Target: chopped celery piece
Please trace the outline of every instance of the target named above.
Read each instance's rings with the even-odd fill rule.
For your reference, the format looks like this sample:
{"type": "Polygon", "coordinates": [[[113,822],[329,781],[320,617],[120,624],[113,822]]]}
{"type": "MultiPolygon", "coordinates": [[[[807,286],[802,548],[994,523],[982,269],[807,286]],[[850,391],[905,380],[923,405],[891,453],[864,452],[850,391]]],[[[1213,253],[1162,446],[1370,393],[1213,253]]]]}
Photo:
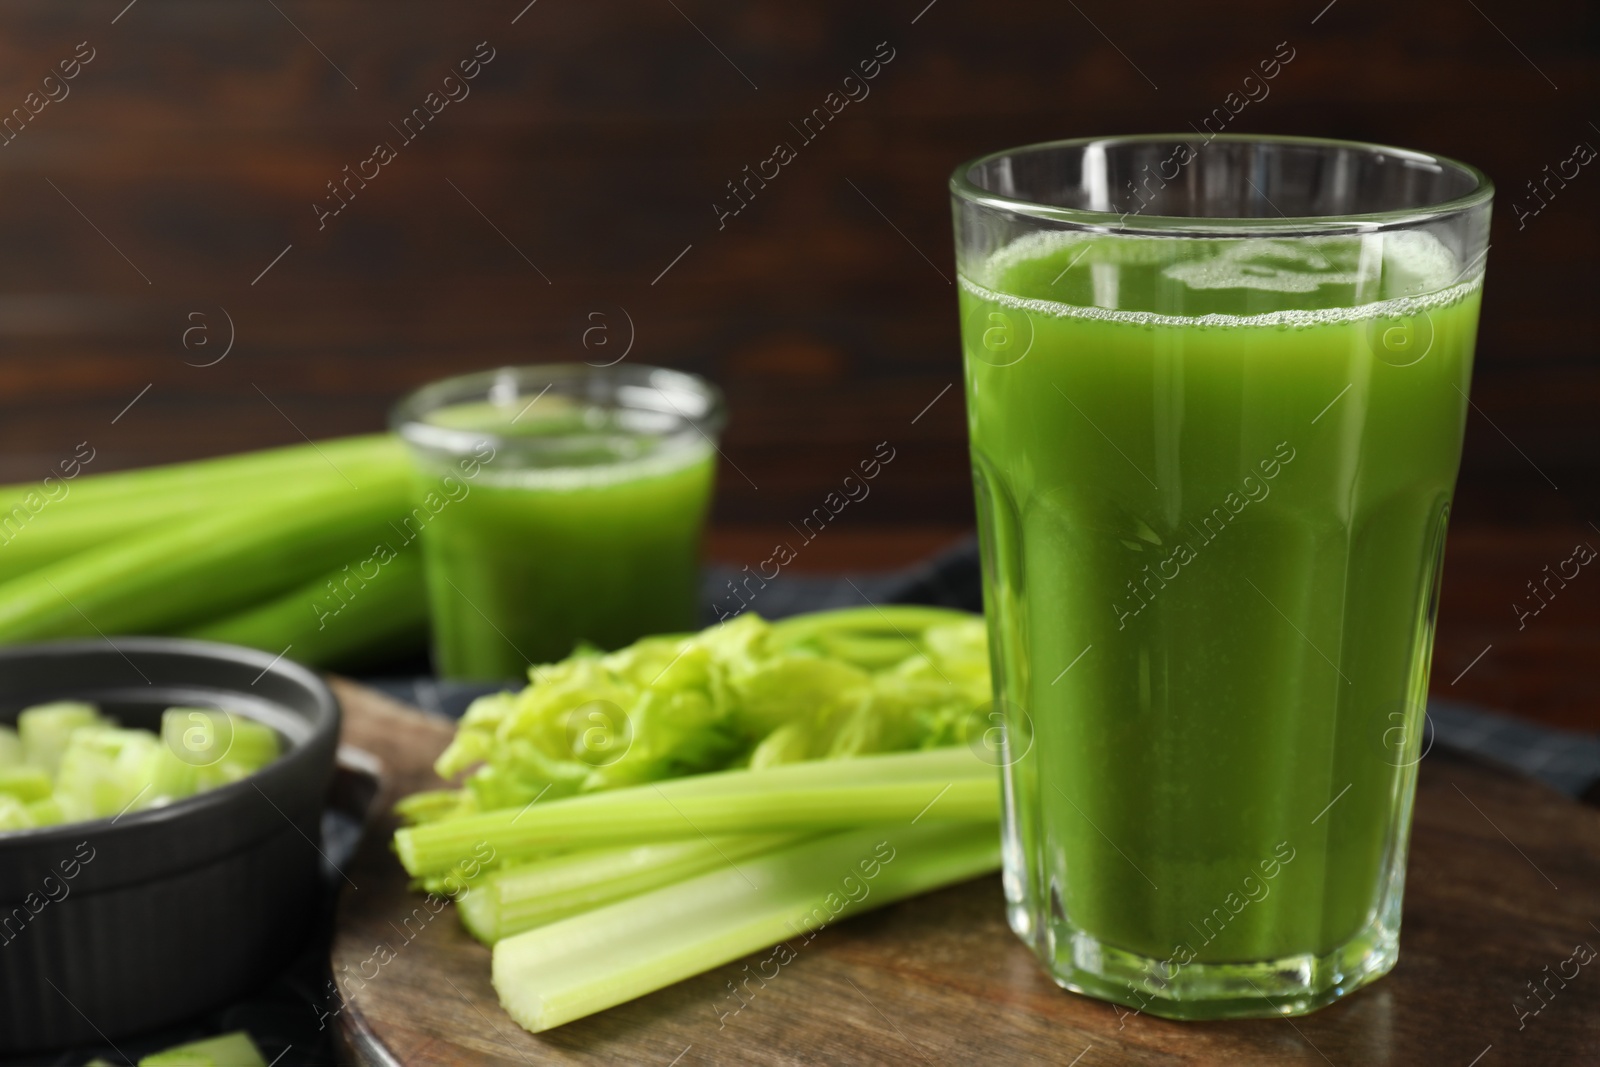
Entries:
{"type": "Polygon", "coordinates": [[[273,761],[279,754],[279,741],[277,733],[269,726],[240,715],[229,713],[229,719],[232,725],[232,742],[225,755],[226,761],[252,772],[273,761]]]}
{"type": "Polygon", "coordinates": [[[68,821],[60,801],[53,797],[49,797],[30,802],[26,806],[28,811],[37,826],[46,826],[55,825],[68,821]]]}
{"type": "Polygon", "coordinates": [[[162,746],[152,771],[152,796],[179,800],[200,791],[200,767],[179,757],[168,742],[162,746]]]}
{"type": "Polygon", "coordinates": [[[86,703],[62,701],[27,708],[20,713],[18,719],[18,730],[27,762],[55,774],[73,731],[81,727],[102,725],[104,721],[94,706],[86,703]]]}
{"type": "Polygon", "coordinates": [[[464,892],[455,903],[464,926],[479,940],[491,945],[505,937],[755,855],[800,841],[799,835],[771,834],[704,838],[580,852],[494,872],[464,892]]]}
{"type": "Polygon", "coordinates": [[[74,732],[61,758],[56,791],[63,800],[70,798],[98,817],[117,816],[148,796],[162,746],[158,738],[149,731],[107,727],[82,728],[74,732]]]}
{"type": "Polygon", "coordinates": [[[0,793],[0,831],[10,831],[30,829],[36,826],[37,822],[26,803],[11,795],[0,793]]]}
{"type": "Polygon", "coordinates": [[[24,758],[21,740],[16,730],[8,726],[0,725],[0,766],[10,766],[23,762],[24,758]]]}
{"type": "Polygon", "coordinates": [[[206,774],[204,770],[228,762],[248,773],[272,761],[278,755],[279,744],[276,732],[269,727],[243,716],[210,708],[188,707],[172,707],[162,714],[161,735],[166,747],[183,759],[202,769],[200,780],[206,781],[219,776],[206,774]]]}
{"type": "Polygon", "coordinates": [[[855,913],[976,876],[998,868],[1000,840],[994,823],[878,826],[835,834],[762,855],[498,941],[493,952],[493,984],[507,1012],[526,1029],[537,1033],[616,1005],[773,945],[779,967],[793,960],[816,929],[855,913]]]}
{"type": "Polygon", "coordinates": [[[138,1061],[138,1067],[267,1067],[267,1062],[258,1048],[246,1032],[238,1031],[227,1034],[178,1046],[144,1057],[138,1061]]]}
{"type": "Polygon", "coordinates": [[[226,754],[232,739],[231,722],[225,714],[213,708],[181,707],[168,708],[162,715],[160,733],[164,746],[178,759],[198,767],[219,762],[226,754]]]}
{"type": "Polygon", "coordinates": [[[536,857],[543,853],[707,835],[823,831],[861,824],[927,817],[930,821],[997,820],[1001,801],[995,771],[964,746],[951,750],[866,757],[851,761],[802,763],[760,770],[726,771],[476,814],[397,830],[394,845],[404,867],[415,877],[446,874],[486,843],[502,864],[536,857]]]}
{"type": "Polygon", "coordinates": [[[44,768],[31,765],[0,766],[0,793],[9,794],[25,802],[37,801],[48,796],[52,790],[52,778],[44,768]]]}
{"type": "Polygon", "coordinates": [[[214,764],[197,768],[197,792],[201,792],[240,781],[251,773],[246,767],[225,759],[214,764]]]}
{"type": "Polygon", "coordinates": [[[646,638],[611,654],[582,650],[563,661],[530,669],[531,684],[521,692],[493,694],[474,702],[435,768],[445,778],[470,770],[466,783],[478,808],[518,807],[541,795],[547,799],[749,764],[754,766],[958,744],[988,724],[984,714],[991,698],[984,623],[976,616],[944,609],[888,606],[825,612],[769,624],[751,612],[695,634],[646,638]]]}
{"type": "Polygon", "coordinates": [[[118,727],[89,704],[65,702],[28,708],[19,715],[19,742],[28,763],[0,763],[0,831],[111,817],[164,804],[243,778],[276,758],[280,752],[279,736],[269,726],[230,712],[199,708],[169,708],[163,715],[163,733],[118,727]]]}

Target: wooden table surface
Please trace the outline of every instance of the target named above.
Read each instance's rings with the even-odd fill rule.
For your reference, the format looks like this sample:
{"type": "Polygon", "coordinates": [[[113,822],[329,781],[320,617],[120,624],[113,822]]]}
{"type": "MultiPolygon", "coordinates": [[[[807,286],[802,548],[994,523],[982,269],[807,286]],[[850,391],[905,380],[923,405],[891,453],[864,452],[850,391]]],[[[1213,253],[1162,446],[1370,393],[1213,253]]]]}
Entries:
{"type": "Polygon", "coordinates": [[[450,726],[348,683],[337,686],[346,714],[344,741],[379,758],[384,782],[376,816],[342,898],[331,963],[344,1005],[336,1018],[346,1056],[361,1064],[711,1064],[895,1063],[1222,1064],[1443,1065],[1572,1064],[1600,1062],[1600,976],[1583,968],[1566,984],[1551,978],[1541,1008],[1525,986],[1571,967],[1575,948],[1600,944],[1600,814],[1525,780],[1433,752],[1421,766],[1399,965],[1388,977],[1329,1008],[1305,1018],[1183,1024],[1130,1014],[1057,988],[1005,925],[998,877],[987,877],[872,912],[824,931],[734,1016],[727,983],[743,979],[743,960],[543,1035],[528,1035],[500,1010],[490,982],[490,952],[465,934],[449,911],[401,929],[420,903],[387,845],[393,798],[436,783],[428,764],[449,738],[450,726]]]}

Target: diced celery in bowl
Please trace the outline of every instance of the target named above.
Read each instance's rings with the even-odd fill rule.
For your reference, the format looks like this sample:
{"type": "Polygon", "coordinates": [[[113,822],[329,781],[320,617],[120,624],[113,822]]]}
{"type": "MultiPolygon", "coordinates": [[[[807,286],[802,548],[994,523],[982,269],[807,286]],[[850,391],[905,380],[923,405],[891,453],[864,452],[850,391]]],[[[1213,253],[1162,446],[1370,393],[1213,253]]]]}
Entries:
{"type": "Polygon", "coordinates": [[[92,703],[61,701],[28,707],[18,714],[16,727],[0,726],[0,833],[120,816],[128,812],[155,808],[243,778],[276,759],[283,747],[275,730],[240,714],[210,708],[172,707],[162,712],[160,732],[123,726],[92,703]]]}

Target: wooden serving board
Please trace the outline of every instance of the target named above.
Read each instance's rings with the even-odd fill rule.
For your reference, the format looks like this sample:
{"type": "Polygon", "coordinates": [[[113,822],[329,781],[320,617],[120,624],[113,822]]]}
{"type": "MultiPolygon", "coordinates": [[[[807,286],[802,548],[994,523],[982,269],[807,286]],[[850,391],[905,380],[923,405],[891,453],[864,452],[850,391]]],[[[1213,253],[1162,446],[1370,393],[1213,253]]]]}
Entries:
{"type": "Polygon", "coordinates": [[[998,877],[985,878],[861,916],[817,935],[765,988],[751,980],[743,1009],[730,993],[763,953],[541,1036],[526,1033],[502,1012],[490,982],[490,952],[465,934],[448,907],[431,917],[387,846],[394,798],[436,784],[429,765],[451,736],[450,724],[348,683],[335,683],[346,714],[344,741],[378,758],[383,784],[369,834],[349,871],[330,960],[343,1008],[334,1016],[346,1056],[363,1064],[776,1064],[972,1063],[1318,1065],[1440,1064],[1453,1067],[1600,1062],[1600,959],[1564,984],[1551,978],[1538,1015],[1517,1014],[1536,1006],[1525,984],[1555,975],[1580,942],[1600,943],[1600,814],[1531,782],[1433,752],[1421,768],[1399,965],[1387,978],[1335,1005],[1306,1018],[1187,1024],[1128,1014],[1057,988],[1005,925],[998,877]]]}

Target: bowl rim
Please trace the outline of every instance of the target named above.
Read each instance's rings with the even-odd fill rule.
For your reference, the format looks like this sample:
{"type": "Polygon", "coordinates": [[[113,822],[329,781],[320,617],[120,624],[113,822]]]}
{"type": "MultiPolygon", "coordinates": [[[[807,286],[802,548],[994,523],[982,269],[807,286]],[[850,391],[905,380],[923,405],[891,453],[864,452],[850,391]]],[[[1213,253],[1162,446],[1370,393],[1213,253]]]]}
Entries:
{"type": "Polygon", "coordinates": [[[268,764],[235,781],[156,807],[108,817],[62,823],[58,825],[0,832],[0,850],[12,847],[42,847],[67,843],[91,833],[99,837],[133,834],[184,819],[199,812],[226,805],[254,789],[276,805],[258,783],[292,773],[290,765],[325,739],[336,743],[342,712],[332,690],[315,671],[297,662],[249,647],[191,638],[152,636],[132,636],[115,638],[77,638],[37,642],[0,647],[0,670],[12,661],[41,658],[71,660],[89,653],[101,654],[177,656],[261,668],[257,681],[271,674],[304,688],[315,701],[310,734],[297,742],[290,740],[287,748],[268,764]]]}

